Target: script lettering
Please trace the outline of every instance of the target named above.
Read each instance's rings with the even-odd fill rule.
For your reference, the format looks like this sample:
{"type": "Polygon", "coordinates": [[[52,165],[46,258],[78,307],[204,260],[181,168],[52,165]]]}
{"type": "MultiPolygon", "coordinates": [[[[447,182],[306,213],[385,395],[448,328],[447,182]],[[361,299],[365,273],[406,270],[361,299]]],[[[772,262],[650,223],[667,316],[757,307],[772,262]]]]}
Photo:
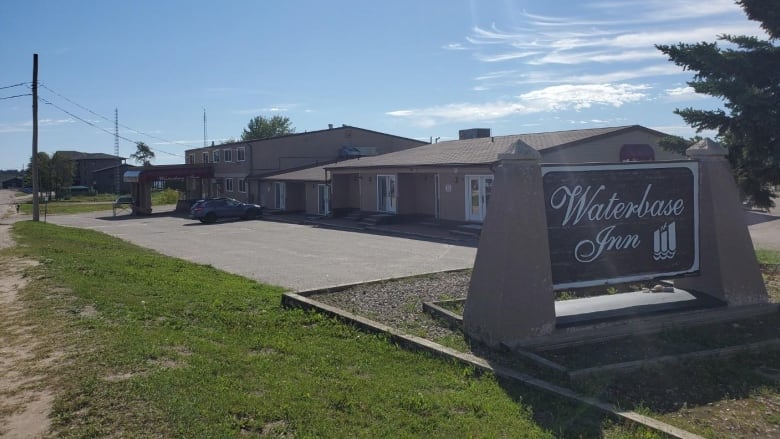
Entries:
{"type": "Polygon", "coordinates": [[[601,230],[596,236],[595,240],[582,240],[576,245],[574,254],[576,259],[580,262],[586,263],[591,262],[599,257],[606,251],[638,248],[641,242],[638,235],[632,234],[621,236],[613,236],[612,234],[616,226],[612,225],[601,230]]]}

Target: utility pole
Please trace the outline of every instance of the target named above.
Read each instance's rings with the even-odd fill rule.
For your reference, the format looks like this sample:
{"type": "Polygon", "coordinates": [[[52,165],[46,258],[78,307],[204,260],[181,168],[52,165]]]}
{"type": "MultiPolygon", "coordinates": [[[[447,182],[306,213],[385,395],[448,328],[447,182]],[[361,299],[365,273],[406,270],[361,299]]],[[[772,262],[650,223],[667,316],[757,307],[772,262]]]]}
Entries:
{"type": "Polygon", "coordinates": [[[204,147],[207,147],[207,132],[206,111],[204,106],[203,111],[203,124],[204,128],[203,137],[204,147]]]}
{"type": "Polygon", "coordinates": [[[32,174],[33,196],[33,222],[39,222],[39,188],[38,151],[38,98],[37,94],[38,82],[38,53],[34,54],[32,90],[33,108],[33,122],[32,153],[31,164],[32,174]]]}

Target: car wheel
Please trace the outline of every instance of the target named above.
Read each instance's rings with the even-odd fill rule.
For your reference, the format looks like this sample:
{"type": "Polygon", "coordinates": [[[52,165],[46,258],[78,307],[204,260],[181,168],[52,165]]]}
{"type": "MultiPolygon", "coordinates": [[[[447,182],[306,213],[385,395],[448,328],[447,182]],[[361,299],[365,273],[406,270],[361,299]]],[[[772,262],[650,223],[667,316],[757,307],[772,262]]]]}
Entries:
{"type": "Polygon", "coordinates": [[[258,214],[257,210],[255,209],[251,209],[247,211],[243,218],[243,219],[250,220],[257,218],[258,214]]]}
{"type": "Polygon", "coordinates": [[[217,221],[217,217],[215,213],[211,212],[207,214],[206,214],[204,218],[205,222],[210,223],[214,223],[217,221]]]}
{"type": "Polygon", "coordinates": [[[205,219],[201,218],[197,219],[202,223],[206,223],[205,219]]]}

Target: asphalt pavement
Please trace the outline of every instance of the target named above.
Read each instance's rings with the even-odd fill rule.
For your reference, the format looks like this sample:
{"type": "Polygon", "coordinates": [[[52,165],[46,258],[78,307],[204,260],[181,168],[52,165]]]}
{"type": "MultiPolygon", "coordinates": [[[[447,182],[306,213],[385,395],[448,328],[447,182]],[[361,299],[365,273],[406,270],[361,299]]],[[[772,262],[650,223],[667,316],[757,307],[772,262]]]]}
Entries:
{"type": "Polygon", "coordinates": [[[148,217],[119,216],[114,218],[110,212],[49,216],[46,221],[56,224],[97,230],[164,254],[198,263],[205,264],[266,283],[285,287],[297,291],[390,278],[472,267],[476,252],[474,247],[454,245],[421,240],[349,231],[333,230],[309,226],[260,220],[219,222],[215,224],[203,224],[177,215],[159,214],[148,217]]]}

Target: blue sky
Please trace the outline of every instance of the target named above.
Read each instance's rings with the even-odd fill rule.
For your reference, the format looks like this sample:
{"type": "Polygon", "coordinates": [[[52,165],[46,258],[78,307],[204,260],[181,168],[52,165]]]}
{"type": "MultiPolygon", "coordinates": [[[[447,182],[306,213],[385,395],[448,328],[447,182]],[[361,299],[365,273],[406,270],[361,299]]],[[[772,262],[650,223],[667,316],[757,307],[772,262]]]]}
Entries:
{"type": "MultiPolygon", "coordinates": [[[[184,150],[203,145],[205,107],[208,142],[238,137],[252,116],[281,114],[290,118],[298,132],[326,129],[328,124],[346,124],[412,138],[449,140],[457,137],[459,128],[486,127],[499,135],[636,124],[687,137],[695,134],[673,111],[676,107],[719,108],[722,102],[695,94],[684,84],[693,76],[667,60],[653,45],[715,40],[720,33],[766,36],[731,0],[477,1],[436,0],[352,1],[148,1],[2,0],[0,10],[0,88],[31,81],[33,52],[39,54],[40,107],[39,150],[51,153],[58,150],[114,153],[114,109],[119,111],[120,139],[120,154],[126,157],[136,149],[133,141],[144,141],[156,152],[155,164],[184,163],[184,150]]],[[[31,155],[31,97],[3,98],[31,91],[25,85],[0,89],[0,169],[23,167],[31,155]]]]}

